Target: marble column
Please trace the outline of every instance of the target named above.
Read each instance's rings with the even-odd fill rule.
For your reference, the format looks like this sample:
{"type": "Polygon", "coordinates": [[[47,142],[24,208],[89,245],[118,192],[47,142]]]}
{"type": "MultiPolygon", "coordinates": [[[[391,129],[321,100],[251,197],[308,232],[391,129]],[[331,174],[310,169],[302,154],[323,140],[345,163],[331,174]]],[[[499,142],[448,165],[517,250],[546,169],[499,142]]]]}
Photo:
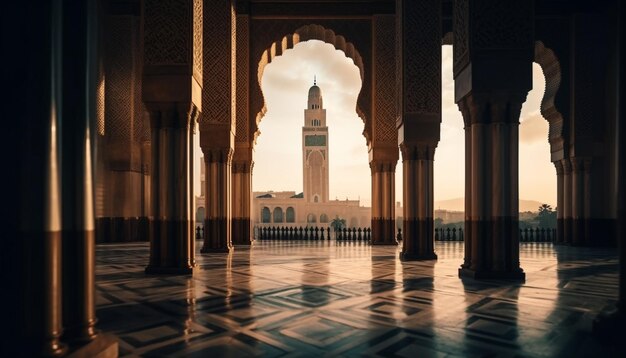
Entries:
{"type": "Polygon", "coordinates": [[[150,116],[151,135],[150,156],[150,210],[151,214],[150,233],[150,257],[146,272],[152,274],[191,274],[195,265],[193,243],[194,238],[193,217],[193,139],[195,123],[202,109],[203,49],[202,43],[203,1],[185,0],[183,6],[170,6],[166,3],[148,1],[143,3],[143,31],[144,41],[142,97],[150,116]]]}
{"type": "Polygon", "coordinates": [[[20,36],[5,36],[4,43],[22,56],[7,56],[4,65],[12,70],[5,72],[4,82],[12,87],[8,94],[5,117],[13,119],[5,122],[7,133],[0,152],[4,169],[10,172],[3,181],[3,248],[0,252],[0,264],[3,274],[3,292],[7,293],[3,299],[5,324],[2,335],[2,356],[61,356],[67,351],[67,346],[59,340],[63,332],[62,313],[62,232],[61,149],[62,67],[63,7],[60,1],[42,1],[35,8],[26,3],[9,3],[4,10],[11,14],[2,25],[13,28],[26,26],[31,30],[20,36]]]}
{"type": "MultiPolygon", "coordinates": [[[[596,335],[603,338],[610,337],[615,342],[623,344],[623,333],[626,328],[626,154],[626,110],[625,106],[626,102],[626,71],[623,66],[618,65],[616,70],[618,79],[616,88],[617,94],[615,124],[615,163],[617,167],[615,173],[617,195],[617,238],[619,254],[619,286],[618,297],[614,311],[600,315],[593,321],[593,330],[596,335]]],[[[622,2],[618,2],[616,6],[619,14],[618,21],[618,58],[626,58],[626,50],[624,45],[626,36],[626,25],[623,21],[626,17],[626,5],[622,2]]]]}
{"type": "Polygon", "coordinates": [[[233,0],[205,0],[203,35],[205,39],[210,39],[210,46],[204,46],[204,77],[202,101],[204,110],[199,122],[200,136],[200,146],[204,154],[206,213],[204,229],[204,243],[201,252],[228,252],[232,247],[232,163],[235,146],[235,135],[237,131],[237,79],[237,17],[235,13],[233,0]]]}
{"type": "Polygon", "coordinates": [[[466,245],[465,261],[458,273],[463,277],[524,279],[524,274],[519,265],[519,245],[518,162],[518,120],[524,95],[499,98],[493,95],[468,95],[459,103],[465,122],[466,138],[468,142],[466,149],[470,160],[467,180],[466,193],[467,203],[465,239],[466,245]]]}
{"type": "MultiPolygon", "coordinates": [[[[232,160],[233,152],[230,146],[218,147],[212,147],[202,146],[204,156],[205,174],[205,193],[206,201],[205,205],[206,213],[204,227],[204,241],[201,253],[216,252],[229,252],[232,248],[232,190],[231,186],[232,180],[232,160]]],[[[209,133],[219,137],[234,137],[228,127],[221,130],[207,128],[201,129],[201,142],[203,137],[209,133]]],[[[215,126],[219,128],[224,126],[215,126]]]]}
{"type": "Polygon", "coordinates": [[[101,147],[103,162],[97,173],[99,184],[104,192],[97,199],[103,202],[97,204],[102,208],[97,219],[98,242],[120,242],[148,240],[148,233],[142,229],[147,218],[143,205],[144,195],[143,189],[144,173],[142,165],[142,140],[147,139],[149,129],[144,127],[144,108],[141,98],[141,39],[139,2],[133,6],[110,3],[106,8],[107,13],[103,18],[103,38],[104,100],[104,123],[101,147]]]}
{"type": "Polygon", "coordinates": [[[194,265],[194,254],[192,250],[192,242],[194,238],[193,220],[191,208],[192,188],[192,178],[190,174],[193,169],[192,152],[192,124],[196,120],[198,113],[196,106],[176,106],[172,104],[154,105],[148,105],[151,120],[152,132],[151,144],[153,169],[151,176],[151,210],[153,217],[151,224],[151,242],[150,263],[146,269],[146,273],[158,273],[187,274],[192,273],[194,265]]]}
{"type": "Polygon", "coordinates": [[[572,199],[571,203],[572,209],[572,224],[571,222],[572,231],[571,244],[577,246],[585,246],[591,244],[587,236],[586,224],[588,223],[590,198],[588,196],[590,188],[586,185],[589,181],[589,172],[590,160],[583,158],[570,158],[572,170],[572,199]]]}
{"type": "Polygon", "coordinates": [[[395,175],[398,152],[396,147],[381,149],[372,149],[378,158],[374,160],[370,160],[370,166],[372,178],[372,196],[371,241],[372,245],[397,245],[395,223],[395,175]]]}
{"type": "Polygon", "coordinates": [[[250,22],[249,15],[238,13],[236,17],[236,105],[236,127],[235,146],[233,159],[232,186],[232,238],[233,244],[242,245],[250,245],[252,238],[251,228],[252,172],[253,167],[252,152],[253,142],[250,130],[249,86],[250,71],[249,60],[250,46],[250,22]]]}
{"type": "Polygon", "coordinates": [[[400,255],[401,260],[428,260],[437,259],[434,249],[434,208],[433,195],[434,191],[433,180],[433,170],[435,145],[411,145],[404,142],[401,147],[403,163],[403,246],[400,255]]]}
{"type": "Polygon", "coordinates": [[[62,128],[61,135],[63,160],[61,189],[62,193],[62,277],[63,323],[64,327],[63,340],[74,346],[84,344],[96,338],[95,289],[95,233],[94,178],[95,140],[97,136],[96,121],[96,82],[98,70],[97,61],[97,44],[94,40],[95,30],[95,5],[78,5],[66,10],[63,19],[63,26],[72,31],[64,31],[62,64],[63,78],[62,128]]]}
{"type": "Polygon", "coordinates": [[[560,161],[563,169],[563,204],[562,208],[563,216],[562,220],[563,224],[563,243],[570,244],[572,243],[573,231],[573,218],[572,220],[573,212],[573,204],[572,177],[572,166],[569,158],[566,158],[560,161]]]}
{"type": "Polygon", "coordinates": [[[556,171],[557,179],[557,236],[555,242],[557,244],[563,244],[565,239],[564,234],[564,218],[563,214],[564,208],[564,170],[561,161],[555,161],[554,163],[556,171]]]}
{"type": "Polygon", "coordinates": [[[242,245],[251,245],[251,216],[252,173],[253,163],[246,161],[233,161],[232,170],[232,184],[233,182],[232,199],[233,206],[232,215],[232,238],[233,244],[242,245]]]}
{"type": "Polygon", "coordinates": [[[401,148],[403,164],[403,243],[400,259],[407,260],[437,259],[434,250],[434,208],[433,197],[434,191],[433,164],[435,149],[440,138],[441,104],[441,1],[422,1],[396,0],[396,62],[397,112],[398,142],[401,148]]]}
{"type": "Polygon", "coordinates": [[[397,130],[395,120],[397,99],[396,95],[395,68],[395,15],[374,15],[372,20],[373,26],[373,33],[372,46],[374,62],[373,68],[372,109],[372,137],[369,143],[369,159],[372,178],[371,179],[372,191],[371,244],[376,245],[397,245],[395,223],[395,170],[399,155],[397,130]]]}
{"type": "Polygon", "coordinates": [[[503,3],[486,0],[459,0],[454,3],[454,56],[455,100],[463,114],[466,140],[466,185],[465,260],[458,271],[461,278],[522,280],[526,277],[519,263],[519,217],[518,142],[519,118],[521,107],[532,84],[532,63],[534,55],[534,9],[532,3],[521,0],[515,0],[503,3]],[[497,38],[500,33],[516,33],[515,39],[497,38]]]}

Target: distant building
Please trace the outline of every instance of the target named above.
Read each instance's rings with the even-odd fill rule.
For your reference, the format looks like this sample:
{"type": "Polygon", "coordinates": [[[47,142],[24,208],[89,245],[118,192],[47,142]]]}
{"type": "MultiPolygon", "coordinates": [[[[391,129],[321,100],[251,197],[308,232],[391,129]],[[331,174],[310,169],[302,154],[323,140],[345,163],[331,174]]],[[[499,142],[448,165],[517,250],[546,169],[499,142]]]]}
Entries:
{"type": "Polygon", "coordinates": [[[329,153],[328,128],[326,124],[326,110],[323,106],[323,99],[321,90],[315,83],[309,90],[307,107],[304,111],[304,125],[302,129],[303,185],[303,192],[297,194],[291,191],[283,192],[253,192],[253,199],[251,220],[254,226],[327,226],[336,216],[345,219],[347,227],[370,227],[371,213],[370,207],[360,206],[360,200],[329,200],[329,153]]]}

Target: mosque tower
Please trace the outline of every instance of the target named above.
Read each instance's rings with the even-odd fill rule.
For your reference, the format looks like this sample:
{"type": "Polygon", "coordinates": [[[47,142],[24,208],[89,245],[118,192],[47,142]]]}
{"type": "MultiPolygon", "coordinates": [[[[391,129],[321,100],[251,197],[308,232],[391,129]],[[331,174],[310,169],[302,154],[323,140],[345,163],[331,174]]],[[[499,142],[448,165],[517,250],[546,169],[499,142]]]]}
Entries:
{"type": "Polygon", "coordinates": [[[312,202],[327,202],[329,197],[328,127],[326,125],[326,111],[323,107],[323,103],[321,90],[316,84],[316,79],[314,79],[314,84],[310,88],[308,94],[308,102],[307,107],[304,111],[304,125],[302,129],[303,176],[303,189],[304,197],[307,203],[312,202]]]}

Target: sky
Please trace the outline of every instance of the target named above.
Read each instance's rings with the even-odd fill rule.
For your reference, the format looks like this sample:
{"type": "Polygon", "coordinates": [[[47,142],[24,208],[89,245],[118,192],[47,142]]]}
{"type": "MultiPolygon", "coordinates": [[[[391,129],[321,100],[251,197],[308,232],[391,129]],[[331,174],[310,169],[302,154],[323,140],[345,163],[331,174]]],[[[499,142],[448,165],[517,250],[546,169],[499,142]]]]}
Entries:
{"type": "MultiPolygon", "coordinates": [[[[267,65],[262,78],[261,86],[268,111],[259,124],[260,133],[254,151],[253,191],[303,191],[301,137],[308,92],[315,76],[322,93],[329,131],[330,189],[330,199],[360,199],[363,205],[369,206],[371,202],[371,183],[366,142],[362,134],[364,126],[363,121],[355,114],[356,101],[361,85],[358,69],[344,53],[321,41],[312,40],[297,44],[267,65]]],[[[542,70],[537,64],[533,64],[533,90],[529,92],[520,117],[519,172],[520,199],[534,200],[556,206],[556,179],[555,168],[551,162],[548,140],[548,123],[541,115],[539,109],[545,86],[542,70]]],[[[442,116],[441,139],[435,153],[434,172],[434,201],[464,197],[464,137],[462,116],[454,102],[454,86],[452,72],[452,46],[442,46],[442,116]]],[[[402,201],[402,166],[400,157],[396,172],[396,201],[402,201]]]]}

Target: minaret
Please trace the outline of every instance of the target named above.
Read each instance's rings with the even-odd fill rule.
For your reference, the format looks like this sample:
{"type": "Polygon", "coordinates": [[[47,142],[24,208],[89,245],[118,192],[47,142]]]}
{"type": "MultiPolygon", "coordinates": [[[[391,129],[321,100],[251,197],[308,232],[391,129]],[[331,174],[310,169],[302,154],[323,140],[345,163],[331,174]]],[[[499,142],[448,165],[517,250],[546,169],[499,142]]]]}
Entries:
{"type": "Polygon", "coordinates": [[[309,89],[307,107],[304,111],[304,125],[302,129],[303,176],[303,191],[306,202],[327,202],[329,195],[328,137],[328,129],[326,125],[326,111],[323,107],[323,102],[320,88],[316,84],[316,78],[314,78],[314,85],[309,89]]]}

